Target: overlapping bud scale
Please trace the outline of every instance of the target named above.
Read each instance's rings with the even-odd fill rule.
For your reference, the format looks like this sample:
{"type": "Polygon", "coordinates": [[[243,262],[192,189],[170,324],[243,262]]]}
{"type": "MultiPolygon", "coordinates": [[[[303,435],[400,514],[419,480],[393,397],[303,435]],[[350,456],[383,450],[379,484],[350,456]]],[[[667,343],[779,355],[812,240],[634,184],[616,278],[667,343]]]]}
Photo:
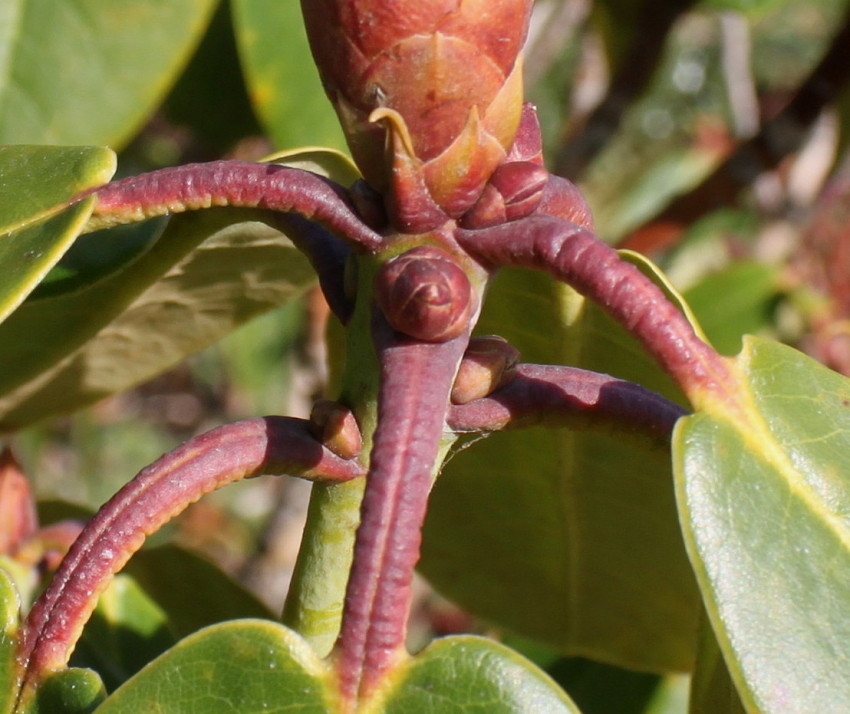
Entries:
{"type": "Polygon", "coordinates": [[[338,113],[354,157],[369,184],[387,196],[398,227],[415,229],[446,215],[458,217],[475,202],[492,171],[503,162],[516,134],[522,108],[521,66],[518,57],[525,38],[532,0],[301,0],[312,50],[328,93],[338,113]]]}

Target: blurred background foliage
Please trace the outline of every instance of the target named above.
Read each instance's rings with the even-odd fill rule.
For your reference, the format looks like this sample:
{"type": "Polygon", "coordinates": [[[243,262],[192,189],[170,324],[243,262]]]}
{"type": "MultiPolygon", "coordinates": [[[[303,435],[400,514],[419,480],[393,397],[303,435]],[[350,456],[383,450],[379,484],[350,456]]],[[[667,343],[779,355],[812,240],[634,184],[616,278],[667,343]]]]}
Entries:
{"type": "MultiPolygon", "coordinates": [[[[766,334],[800,347],[835,369],[850,375],[850,81],[848,0],[537,0],[526,55],[527,97],[539,107],[549,168],[579,183],[593,210],[601,237],[614,244],[643,252],[657,262],[686,297],[720,352],[736,353],[743,333],[766,334]]],[[[108,145],[119,152],[118,173],[123,176],[168,165],[227,157],[252,159],[304,144],[345,149],[335,118],[319,87],[294,0],[77,0],[71,3],[0,0],[0,144],[108,145]]],[[[195,433],[226,421],[272,412],[304,416],[312,399],[323,393],[325,381],[323,333],[327,311],[314,289],[242,327],[220,342],[144,384],[89,408],[17,433],[11,440],[40,497],[94,509],[141,467],[195,433]]],[[[296,548],[308,489],[304,484],[260,481],[239,485],[196,504],[170,529],[177,541],[207,554],[279,608],[296,548]]],[[[607,679],[581,661],[565,662],[546,650],[538,658],[549,659],[586,711],[678,711],[683,683],[622,672],[623,700],[615,706],[607,679]]],[[[163,226],[156,224],[116,240],[109,250],[81,240],[38,290],[78,270],[105,270],[155,239],[163,226]]],[[[433,595],[426,595],[415,633],[474,628],[465,614],[433,595]]]]}

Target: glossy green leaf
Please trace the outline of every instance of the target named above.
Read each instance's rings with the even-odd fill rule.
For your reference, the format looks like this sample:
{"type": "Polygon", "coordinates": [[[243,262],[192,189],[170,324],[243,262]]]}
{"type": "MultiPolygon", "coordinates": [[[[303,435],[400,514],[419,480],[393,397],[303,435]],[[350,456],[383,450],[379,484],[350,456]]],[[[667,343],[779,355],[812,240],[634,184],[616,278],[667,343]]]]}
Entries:
{"type": "Polygon", "coordinates": [[[212,0],[124,0],[120,2],[85,0],[58,3],[53,0],[18,0],[0,9],[0,143],[83,144],[121,145],[131,137],[161,99],[189,57],[206,26],[216,1],[212,0]]]}
{"type": "MultiPolygon", "coordinates": [[[[568,654],[582,655],[625,666],[653,670],[688,669],[693,657],[693,634],[699,613],[698,598],[678,527],[668,452],[610,434],[537,428],[495,435],[454,456],[435,486],[426,523],[421,570],[439,590],[473,613],[517,633],[545,642],[568,654]]],[[[543,276],[523,271],[505,271],[498,276],[488,298],[478,332],[499,332],[523,352],[522,361],[577,365],[632,380],[678,399],[682,399],[638,344],[597,309],[543,276]]]]}
{"type": "Polygon", "coordinates": [[[281,147],[298,146],[304,144],[321,144],[344,150],[345,142],[335,114],[324,92],[311,56],[304,29],[299,3],[273,0],[232,0],[236,34],[251,99],[259,116],[277,145],[281,147]]]}
{"type": "Polygon", "coordinates": [[[470,636],[456,636],[435,641],[394,674],[394,683],[379,697],[379,701],[366,704],[363,709],[369,714],[412,714],[435,712],[442,714],[538,714],[579,713],[578,709],[565,693],[544,672],[512,650],[491,640],[470,636]]]}
{"type": "Polygon", "coordinates": [[[0,711],[4,714],[11,711],[17,692],[15,684],[16,668],[16,658],[19,609],[20,605],[18,596],[11,579],[0,566],[0,711]]]}
{"type": "Polygon", "coordinates": [[[710,619],[732,677],[748,710],[768,712],[842,712],[850,698],[850,529],[847,512],[850,495],[850,382],[791,348],[750,337],[732,366],[738,383],[725,398],[712,400],[701,412],[680,422],[674,441],[677,488],[684,533],[710,619]]]}
{"type": "Polygon", "coordinates": [[[330,711],[333,698],[328,670],[299,635],[272,621],[242,620],[215,625],[186,638],[150,664],[116,691],[96,710],[97,714],[136,714],[140,712],[177,714],[202,712],[206,714],[250,714],[273,711],[324,714],[330,711]]]}
{"type": "Polygon", "coordinates": [[[4,276],[9,275],[11,279],[0,284],[0,322],[9,316],[35,288],[52,267],[59,261],[84,226],[92,210],[93,200],[89,199],[63,213],[0,238],[0,268],[4,276]]]}
{"type": "Polygon", "coordinates": [[[116,688],[176,641],[168,626],[168,616],[139,586],[131,577],[122,574],[115,577],[108,587],[99,597],[96,609],[85,626],[82,636],[76,645],[70,662],[72,666],[89,668],[98,672],[108,690],[116,688]]]}
{"type": "Polygon", "coordinates": [[[94,147],[58,147],[0,146],[0,272],[4,277],[0,287],[0,323],[14,310],[38,284],[68,249],[81,229],[91,211],[91,201],[85,201],[73,208],[57,214],[60,205],[82,190],[108,181],[114,171],[115,156],[109,149],[94,147]]]}
{"type": "MultiPolygon", "coordinates": [[[[315,278],[307,261],[280,231],[262,222],[263,212],[229,209],[213,209],[174,217],[160,238],[141,254],[130,254],[130,260],[100,279],[71,291],[42,295],[26,302],[0,327],[0,363],[11,367],[0,372],[0,431],[19,428],[50,415],[70,411],[127,388],[154,375],[217,340],[247,320],[284,303],[311,286],[315,278]]],[[[345,178],[351,177],[351,165],[336,153],[313,149],[287,154],[287,159],[310,166],[315,172],[326,173],[324,166],[337,168],[345,178]]],[[[107,231],[97,234],[100,240],[109,241],[113,233],[107,231]]]]}
{"type": "Polygon", "coordinates": [[[68,147],[15,145],[11,146],[0,146],[0,235],[23,228],[51,215],[59,206],[78,193],[90,187],[103,184],[111,178],[115,170],[115,154],[109,148],[93,146],[68,147]]]}

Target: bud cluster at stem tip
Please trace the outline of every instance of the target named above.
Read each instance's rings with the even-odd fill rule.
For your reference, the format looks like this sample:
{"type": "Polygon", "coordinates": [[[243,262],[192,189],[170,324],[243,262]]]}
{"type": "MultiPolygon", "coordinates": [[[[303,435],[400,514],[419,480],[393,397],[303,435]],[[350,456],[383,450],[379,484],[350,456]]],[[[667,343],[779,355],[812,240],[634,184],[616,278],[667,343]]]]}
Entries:
{"type": "Polygon", "coordinates": [[[354,158],[368,183],[387,196],[395,223],[423,224],[436,215],[458,217],[473,204],[493,170],[503,162],[516,134],[522,107],[522,83],[519,56],[526,34],[533,0],[302,0],[302,8],[312,49],[325,87],[339,116],[354,158]]]}

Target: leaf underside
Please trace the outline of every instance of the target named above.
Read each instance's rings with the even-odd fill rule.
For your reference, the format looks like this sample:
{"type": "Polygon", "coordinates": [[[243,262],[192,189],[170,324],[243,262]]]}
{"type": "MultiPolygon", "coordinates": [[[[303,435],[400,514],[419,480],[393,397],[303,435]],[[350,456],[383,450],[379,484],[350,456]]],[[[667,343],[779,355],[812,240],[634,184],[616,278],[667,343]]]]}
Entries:
{"type": "MultiPolygon", "coordinates": [[[[475,614],[517,633],[547,643],[566,653],[583,655],[620,665],[658,671],[689,668],[693,659],[694,635],[699,612],[698,595],[681,540],[670,473],[669,454],[638,440],[602,433],[536,428],[492,436],[453,457],[434,489],[425,528],[421,570],[441,592],[475,614]]],[[[477,332],[501,334],[522,351],[522,361],[577,365],[635,381],[678,400],[682,398],[635,341],[594,306],[586,303],[568,288],[530,271],[505,270],[495,278],[477,332]]]]}

